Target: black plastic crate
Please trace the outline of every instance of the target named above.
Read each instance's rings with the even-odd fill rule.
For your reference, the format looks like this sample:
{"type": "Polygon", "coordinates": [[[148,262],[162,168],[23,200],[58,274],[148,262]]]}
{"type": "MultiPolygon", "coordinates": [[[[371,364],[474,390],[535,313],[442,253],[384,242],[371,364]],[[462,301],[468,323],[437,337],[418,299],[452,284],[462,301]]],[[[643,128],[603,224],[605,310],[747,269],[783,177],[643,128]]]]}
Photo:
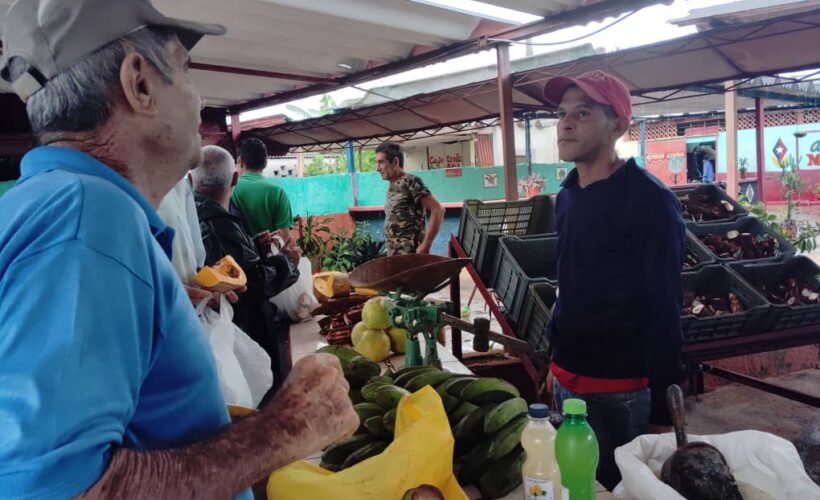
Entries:
{"type": "Polygon", "coordinates": [[[547,236],[517,237],[503,237],[499,239],[494,269],[494,290],[499,299],[505,305],[507,316],[514,322],[521,321],[524,302],[530,285],[539,282],[549,282],[555,284],[557,280],[557,236],[552,234],[547,236]]]}
{"type": "Polygon", "coordinates": [[[686,230],[685,239],[685,243],[686,259],[691,254],[697,261],[697,263],[683,269],[684,272],[688,272],[695,271],[703,267],[716,263],[716,259],[709,250],[702,243],[697,237],[688,230],[686,230]]]}
{"type": "Polygon", "coordinates": [[[777,262],[759,263],[734,263],[729,265],[733,270],[749,283],[771,304],[766,327],[766,331],[775,331],[814,325],[820,327],[820,304],[798,305],[781,304],[772,302],[762,288],[771,289],[790,278],[795,278],[799,281],[808,281],[816,290],[820,290],[820,267],[810,258],[802,256],[777,262]]]}
{"type": "Polygon", "coordinates": [[[690,195],[705,195],[707,199],[707,203],[714,204],[725,202],[729,204],[732,208],[732,215],[728,217],[717,219],[702,221],[684,218],[687,225],[699,224],[706,225],[717,223],[731,222],[748,215],[748,211],[735,200],[730,197],[725,191],[715,184],[705,184],[697,186],[692,186],[685,188],[673,189],[673,191],[680,201],[683,208],[683,200],[690,195]]]}
{"type": "Polygon", "coordinates": [[[774,257],[769,257],[758,259],[737,259],[729,257],[720,257],[709,251],[718,261],[725,262],[762,262],[780,260],[785,257],[793,256],[796,252],[794,246],[783,238],[782,236],[757,218],[752,216],[745,216],[733,222],[719,223],[700,225],[689,225],[688,228],[694,236],[698,238],[702,243],[702,238],[710,234],[717,234],[725,237],[729,231],[737,230],[740,233],[751,233],[759,240],[765,235],[771,235],[776,241],[777,248],[774,257]]]}
{"type": "Polygon", "coordinates": [[[518,236],[550,233],[554,232],[555,218],[553,201],[549,195],[538,195],[527,200],[508,202],[491,202],[487,203],[477,200],[465,200],[458,235],[458,239],[466,254],[471,258],[485,285],[493,287],[493,274],[495,257],[499,238],[503,236],[518,236]]]}
{"type": "Polygon", "coordinates": [[[556,286],[550,283],[534,283],[528,287],[527,295],[524,302],[521,319],[516,330],[518,338],[526,341],[537,351],[547,352],[549,345],[546,335],[546,328],[552,317],[552,308],[556,299],[556,286]]]}
{"type": "Polygon", "coordinates": [[[758,333],[766,327],[765,322],[769,309],[769,304],[752,286],[728,268],[721,265],[706,266],[698,271],[682,273],[683,290],[699,293],[714,293],[722,296],[734,293],[744,308],[744,312],[710,317],[699,317],[692,315],[682,316],[683,337],[686,342],[726,338],[758,333]]]}

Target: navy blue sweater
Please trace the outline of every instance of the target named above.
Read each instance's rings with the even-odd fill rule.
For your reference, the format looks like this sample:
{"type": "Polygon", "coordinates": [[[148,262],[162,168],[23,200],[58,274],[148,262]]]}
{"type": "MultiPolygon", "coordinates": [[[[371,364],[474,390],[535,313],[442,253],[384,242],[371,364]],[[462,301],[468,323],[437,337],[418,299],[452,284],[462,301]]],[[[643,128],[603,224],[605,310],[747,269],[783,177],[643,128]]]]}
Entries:
{"type": "Polygon", "coordinates": [[[576,169],[569,174],[557,198],[556,215],[559,295],[548,331],[554,362],[562,368],[578,375],[603,378],[629,378],[648,377],[653,390],[653,423],[668,422],[665,407],[665,387],[681,379],[680,371],[682,284],[680,275],[685,252],[684,227],[677,197],[658,180],[631,159],[606,179],[580,189],[576,169]]]}

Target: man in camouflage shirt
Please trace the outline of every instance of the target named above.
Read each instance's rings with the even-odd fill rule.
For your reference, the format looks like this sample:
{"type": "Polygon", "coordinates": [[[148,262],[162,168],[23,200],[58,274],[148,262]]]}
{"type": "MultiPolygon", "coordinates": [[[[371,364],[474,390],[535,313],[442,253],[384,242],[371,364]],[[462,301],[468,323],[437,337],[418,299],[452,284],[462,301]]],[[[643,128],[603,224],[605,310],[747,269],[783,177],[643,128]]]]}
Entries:
{"type": "Polygon", "coordinates": [[[382,143],[376,150],[376,161],[377,169],[383,179],[390,183],[386,196],[385,207],[386,219],[384,229],[388,255],[394,255],[418,253],[422,254],[429,253],[433,242],[441,226],[444,215],[444,209],[431,193],[420,178],[403,172],[404,155],[400,145],[393,143],[382,143]],[[428,209],[430,213],[430,223],[425,231],[425,213],[428,209]]]}

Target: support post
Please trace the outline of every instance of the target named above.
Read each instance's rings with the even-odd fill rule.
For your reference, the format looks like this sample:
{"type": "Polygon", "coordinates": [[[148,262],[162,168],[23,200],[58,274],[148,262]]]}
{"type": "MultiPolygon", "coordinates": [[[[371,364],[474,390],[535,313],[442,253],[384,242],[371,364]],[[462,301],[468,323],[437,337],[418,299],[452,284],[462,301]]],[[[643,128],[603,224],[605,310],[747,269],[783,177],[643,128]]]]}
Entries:
{"type": "Polygon", "coordinates": [[[241,127],[240,116],[237,112],[231,115],[231,135],[233,144],[236,146],[238,145],[238,141],[241,133],[241,127]]]}
{"type": "Polygon", "coordinates": [[[734,81],[729,80],[724,85],[726,90],[725,93],[726,151],[727,187],[727,193],[732,199],[737,199],[739,191],[738,179],[737,160],[737,92],[733,89],[734,81]]]}
{"type": "MultiPolygon", "coordinates": [[[[460,318],[461,305],[460,282],[460,273],[453,276],[450,282],[450,300],[457,312],[454,314],[460,318]]],[[[455,327],[451,327],[451,338],[453,355],[459,360],[463,360],[462,345],[462,339],[461,330],[455,327]]],[[[455,249],[453,243],[454,236],[452,236],[448,248],[450,257],[457,258],[458,254],[455,249]]]]}
{"type": "Polygon", "coordinates": [[[517,176],[515,161],[515,148],[513,116],[512,81],[509,48],[509,44],[503,43],[496,46],[497,60],[500,118],[502,141],[503,168],[505,185],[505,200],[514,202],[518,199],[517,176]]]}
{"type": "Polygon", "coordinates": [[[639,122],[640,126],[640,155],[644,160],[644,165],[646,165],[646,123],[644,119],[639,122]]]}
{"type": "Polygon", "coordinates": [[[761,204],[765,204],[764,191],[764,185],[765,165],[766,159],[764,147],[765,115],[763,97],[755,97],[755,118],[756,140],[756,165],[757,187],[757,198],[761,204]]]}
{"type": "MultiPolygon", "coordinates": [[[[354,151],[354,147],[352,141],[349,141],[346,146],[348,166],[348,171],[351,176],[352,187],[353,203],[354,208],[358,206],[358,194],[357,175],[355,166],[354,151]]],[[[362,170],[361,159],[361,147],[360,145],[358,153],[359,170],[362,170]]]]}
{"type": "Polygon", "coordinates": [[[528,175],[532,175],[532,165],[531,142],[531,121],[528,113],[525,118],[525,149],[526,147],[525,155],[527,166],[528,171],[528,175]]]}
{"type": "Polygon", "coordinates": [[[355,168],[354,147],[352,141],[347,141],[345,149],[346,153],[347,167],[347,172],[351,174],[355,172],[355,168]]]}

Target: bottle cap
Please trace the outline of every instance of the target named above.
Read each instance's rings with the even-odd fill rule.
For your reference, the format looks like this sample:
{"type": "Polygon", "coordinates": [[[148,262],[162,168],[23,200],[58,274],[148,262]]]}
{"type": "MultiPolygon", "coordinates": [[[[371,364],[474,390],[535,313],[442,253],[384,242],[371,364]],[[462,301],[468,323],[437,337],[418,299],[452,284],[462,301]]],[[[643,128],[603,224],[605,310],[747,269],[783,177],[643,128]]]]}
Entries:
{"type": "Polygon", "coordinates": [[[563,410],[564,414],[571,415],[575,415],[586,416],[587,412],[587,406],[585,401],[578,399],[566,399],[563,403],[563,410]]]}
{"type": "Polygon", "coordinates": [[[529,416],[533,418],[537,418],[541,419],[549,417],[549,409],[547,405],[543,404],[530,404],[529,407],[529,416]]]}

